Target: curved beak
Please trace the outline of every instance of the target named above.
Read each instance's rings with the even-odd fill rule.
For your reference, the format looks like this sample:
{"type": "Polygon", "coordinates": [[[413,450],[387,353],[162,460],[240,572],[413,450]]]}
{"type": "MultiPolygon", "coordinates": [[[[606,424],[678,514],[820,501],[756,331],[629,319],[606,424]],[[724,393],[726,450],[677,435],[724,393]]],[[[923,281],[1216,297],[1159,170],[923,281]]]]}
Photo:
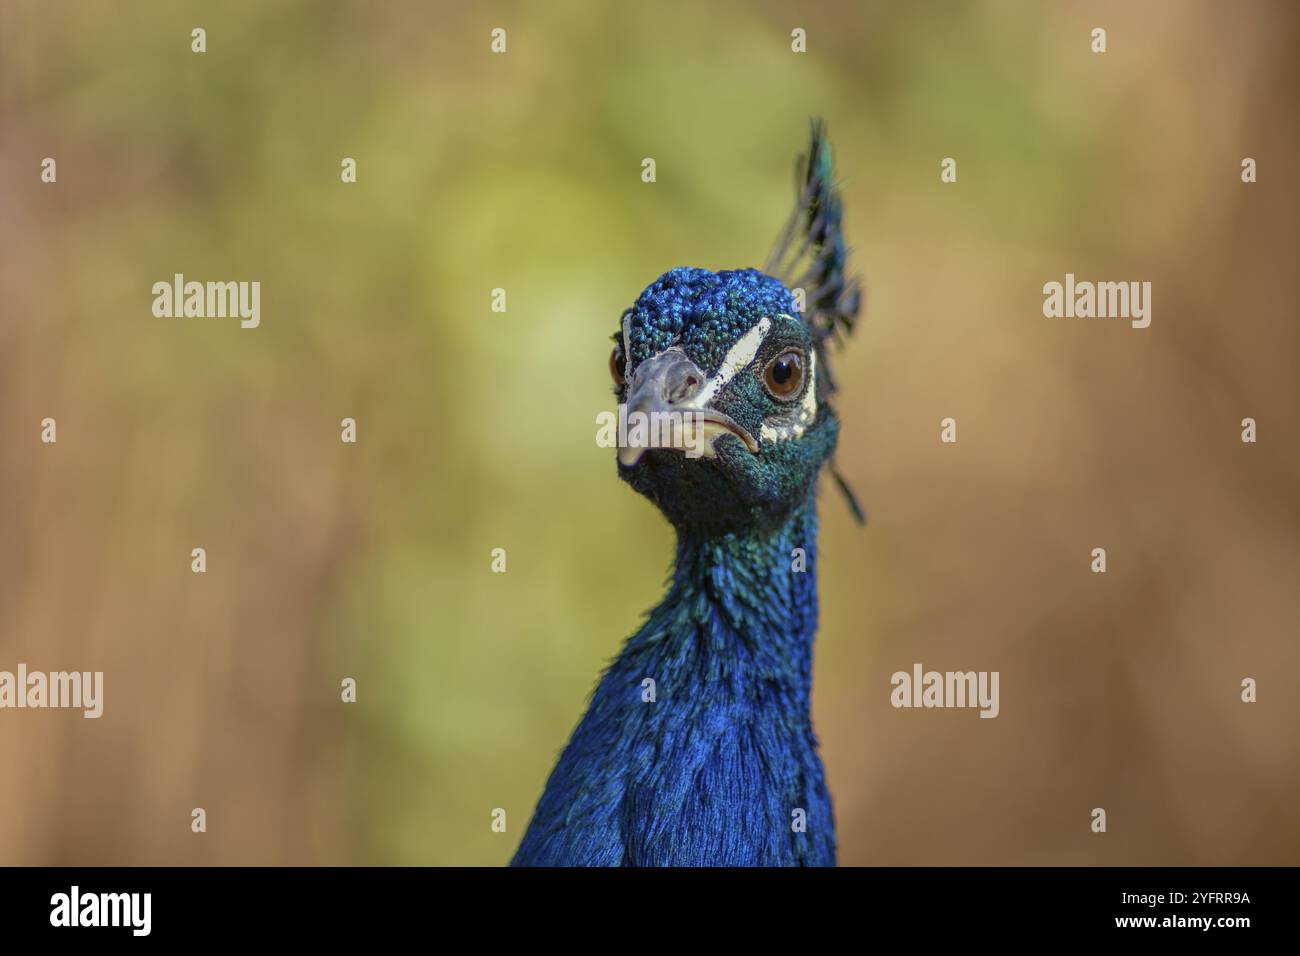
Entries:
{"type": "Polygon", "coordinates": [[[751,453],[757,453],[760,447],[751,434],[727,415],[699,402],[706,385],[706,375],[679,348],[673,347],[639,364],[628,384],[628,395],[624,409],[620,410],[628,427],[620,427],[618,459],[621,465],[632,468],[648,448],[670,448],[685,451],[688,457],[714,457],[713,441],[725,433],[739,438],[751,453]]]}

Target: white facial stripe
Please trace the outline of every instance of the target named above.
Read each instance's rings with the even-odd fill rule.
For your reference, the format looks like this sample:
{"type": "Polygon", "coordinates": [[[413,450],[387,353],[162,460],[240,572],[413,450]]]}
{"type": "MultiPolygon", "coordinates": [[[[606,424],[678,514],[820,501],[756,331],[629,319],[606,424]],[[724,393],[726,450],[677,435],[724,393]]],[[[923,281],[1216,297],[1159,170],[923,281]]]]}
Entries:
{"type": "Polygon", "coordinates": [[[816,389],[816,352],[811,350],[808,354],[808,382],[796,416],[792,421],[787,421],[774,425],[764,422],[760,428],[760,436],[762,440],[776,442],[800,437],[815,420],[817,408],[816,389]]]}
{"type": "Polygon", "coordinates": [[[632,363],[630,347],[630,326],[631,316],[630,313],[624,316],[622,324],[623,352],[625,363],[625,377],[630,377],[632,370],[632,363]]]}
{"type": "Polygon", "coordinates": [[[703,389],[692,401],[692,405],[697,408],[703,408],[717,395],[740,370],[748,366],[753,360],[772,326],[772,319],[763,317],[734,344],[725,357],[716,375],[707,381],[703,389]]]}

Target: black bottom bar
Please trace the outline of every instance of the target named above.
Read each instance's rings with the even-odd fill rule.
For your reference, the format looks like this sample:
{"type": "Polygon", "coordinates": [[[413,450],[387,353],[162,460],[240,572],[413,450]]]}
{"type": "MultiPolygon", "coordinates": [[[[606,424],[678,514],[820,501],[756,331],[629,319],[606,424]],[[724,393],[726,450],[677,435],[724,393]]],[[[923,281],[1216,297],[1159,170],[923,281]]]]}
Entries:
{"type": "Polygon", "coordinates": [[[859,939],[888,938],[898,933],[927,942],[949,938],[989,942],[1064,936],[1130,938],[1139,943],[1204,939],[1226,944],[1261,931],[1271,937],[1289,929],[1294,869],[1064,869],[845,869],[820,871],[736,870],[663,870],[651,871],[368,869],[253,869],[13,868],[0,870],[0,913],[6,942],[33,937],[82,944],[150,939],[171,943],[290,942],[302,945],[399,940],[415,932],[436,941],[450,929],[493,940],[513,924],[556,942],[593,943],[595,925],[620,926],[657,946],[670,944],[687,923],[738,936],[794,929],[803,920],[818,932],[845,930],[859,939]]]}

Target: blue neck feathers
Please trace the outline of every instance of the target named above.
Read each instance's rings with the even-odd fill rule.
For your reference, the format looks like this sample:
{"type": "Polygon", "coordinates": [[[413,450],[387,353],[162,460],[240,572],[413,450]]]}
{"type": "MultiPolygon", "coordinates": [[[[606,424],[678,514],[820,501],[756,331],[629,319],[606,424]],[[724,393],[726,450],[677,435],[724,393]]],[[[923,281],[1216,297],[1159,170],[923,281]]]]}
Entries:
{"type": "Polygon", "coordinates": [[[513,863],[520,865],[826,865],[835,863],[834,823],[810,719],[812,647],[817,624],[815,503],[810,495],[782,526],[761,535],[679,533],[675,570],[667,595],[605,673],[551,778],[513,863]]]}

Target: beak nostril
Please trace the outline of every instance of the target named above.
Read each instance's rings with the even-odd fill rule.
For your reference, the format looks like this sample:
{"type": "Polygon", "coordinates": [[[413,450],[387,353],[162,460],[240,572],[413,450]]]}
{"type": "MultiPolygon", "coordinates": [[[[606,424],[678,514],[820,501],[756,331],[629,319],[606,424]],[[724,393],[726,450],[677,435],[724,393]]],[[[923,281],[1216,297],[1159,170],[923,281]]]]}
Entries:
{"type": "Polygon", "coordinates": [[[629,404],[634,405],[647,400],[650,396],[654,396],[653,404],[678,410],[690,408],[694,400],[707,385],[707,376],[675,346],[641,362],[628,379],[629,404]]]}

